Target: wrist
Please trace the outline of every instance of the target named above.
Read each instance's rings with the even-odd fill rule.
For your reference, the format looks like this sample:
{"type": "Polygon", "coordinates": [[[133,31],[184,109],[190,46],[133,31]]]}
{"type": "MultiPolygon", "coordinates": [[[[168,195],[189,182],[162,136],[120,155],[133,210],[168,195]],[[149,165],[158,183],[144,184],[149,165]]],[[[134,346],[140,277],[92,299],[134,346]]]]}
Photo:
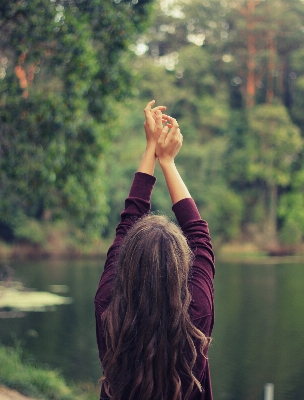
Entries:
{"type": "Polygon", "coordinates": [[[154,148],[155,150],[157,142],[158,141],[152,140],[154,139],[151,139],[147,140],[147,142],[146,147],[149,148],[154,148]]]}
{"type": "Polygon", "coordinates": [[[154,155],[155,159],[157,158],[155,152],[156,154],[156,143],[151,141],[149,142],[147,142],[146,149],[145,148],[145,153],[152,154],[154,155]]]}
{"type": "Polygon", "coordinates": [[[137,171],[151,175],[153,175],[156,161],[155,149],[153,146],[149,146],[147,145],[146,149],[143,155],[143,157],[141,161],[137,171]]]}
{"type": "Polygon", "coordinates": [[[175,166],[175,162],[173,158],[159,157],[158,156],[159,163],[162,169],[166,168],[170,167],[169,168],[173,166],[174,168],[175,166]]]}

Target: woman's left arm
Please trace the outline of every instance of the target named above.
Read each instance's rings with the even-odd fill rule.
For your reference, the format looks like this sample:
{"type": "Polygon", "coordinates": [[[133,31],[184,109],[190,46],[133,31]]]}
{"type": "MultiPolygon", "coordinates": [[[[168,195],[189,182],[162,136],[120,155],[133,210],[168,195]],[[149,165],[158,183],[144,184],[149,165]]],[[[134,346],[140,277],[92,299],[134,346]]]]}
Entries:
{"type": "Polygon", "coordinates": [[[95,299],[95,304],[100,314],[109,305],[111,288],[114,278],[114,267],[120,247],[128,231],[139,218],[149,213],[151,206],[150,200],[153,188],[156,180],[153,175],[156,160],[155,151],[156,143],[163,125],[162,122],[166,120],[166,116],[162,115],[161,110],[165,110],[164,106],[155,107],[154,109],[151,108],[155,101],[151,101],[145,109],[145,116],[146,118],[144,126],[147,140],[146,149],[132,184],[129,195],[125,202],[125,207],[121,214],[121,219],[116,229],[116,236],[113,243],[110,247],[108,251],[103,273],[101,277],[95,299]]]}
{"type": "Polygon", "coordinates": [[[115,265],[121,245],[128,231],[138,219],[144,215],[149,213],[151,204],[150,201],[153,188],[156,180],[153,175],[156,157],[155,158],[156,137],[158,133],[156,126],[159,127],[162,122],[161,110],[166,107],[160,107],[153,110],[151,108],[154,102],[150,102],[145,109],[146,120],[144,125],[146,134],[147,141],[146,150],[134,178],[129,195],[125,202],[125,207],[121,214],[121,219],[116,229],[116,236],[113,243],[108,251],[103,273],[102,273],[95,298],[95,307],[96,333],[100,360],[102,360],[105,350],[105,342],[103,339],[103,328],[101,318],[102,313],[106,310],[111,300],[111,291],[115,277],[115,265]],[[159,115],[158,111],[160,111],[160,119],[159,115]]]}

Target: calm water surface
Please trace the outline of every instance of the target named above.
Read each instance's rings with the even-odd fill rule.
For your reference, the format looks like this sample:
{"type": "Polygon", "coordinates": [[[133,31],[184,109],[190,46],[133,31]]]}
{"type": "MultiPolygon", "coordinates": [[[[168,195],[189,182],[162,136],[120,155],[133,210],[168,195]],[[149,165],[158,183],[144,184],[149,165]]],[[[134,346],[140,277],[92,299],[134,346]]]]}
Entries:
{"type": "MultiPolygon", "coordinates": [[[[217,263],[215,287],[215,296],[216,318],[212,344],[209,355],[215,400],[259,400],[263,398],[263,387],[268,381],[275,384],[275,400],[304,400],[304,263],[259,264],[225,263],[217,263]]],[[[22,318],[0,319],[0,341],[6,345],[21,344],[26,357],[33,359],[40,364],[58,368],[68,380],[97,382],[101,374],[95,341],[95,332],[93,298],[102,268],[103,261],[82,261],[59,262],[49,261],[11,263],[16,277],[23,281],[26,287],[49,291],[51,285],[67,285],[68,291],[62,295],[74,298],[73,304],[59,306],[51,311],[41,312],[29,312],[22,318]]]]}

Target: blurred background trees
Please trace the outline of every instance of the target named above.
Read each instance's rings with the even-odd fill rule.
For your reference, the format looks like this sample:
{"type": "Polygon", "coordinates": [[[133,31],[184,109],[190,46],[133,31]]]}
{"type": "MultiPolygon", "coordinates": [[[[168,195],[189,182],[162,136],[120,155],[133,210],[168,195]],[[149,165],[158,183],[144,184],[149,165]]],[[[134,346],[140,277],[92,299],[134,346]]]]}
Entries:
{"type": "MultiPolygon", "coordinates": [[[[3,235],[15,235],[22,220],[66,219],[90,233],[112,234],[131,180],[144,147],[142,108],[151,98],[168,107],[167,113],[178,118],[185,140],[177,163],[204,218],[208,219],[213,237],[219,241],[251,240],[270,251],[278,251],[302,242],[304,233],[303,196],[304,62],[304,3],[300,0],[283,1],[279,0],[191,0],[131,1],[34,1],[5,2],[0,7],[0,87],[1,183],[0,218],[3,235]]],[[[164,181],[158,172],[159,181],[153,196],[153,208],[170,214],[171,207],[164,181]]]]}
{"type": "MultiPolygon", "coordinates": [[[[235,239],[254,241],[269,252],[292,251],[293,245],[302,241],[303,237],[302,207],[303,189],[301,178],[303,169],[302,80],[303,71],[304,5],[298,0],[287,2],[270,0],[204,1],[160,1],[156,6],[153,25],[132,47],[135,53],[133,64],[139,75],[138,94],[129,107],[140,108],[139,98],[144,103],[152,97],[168,106],[168,112],[178,119],[185,138],[184,145],[177,161],[203,216],[209,221],[213,237],[223,242],[235,239]]],[[[161,193],[155,192],[156,207],[171,212],[164,188],[161,193]]],[[[139,124],[130,129],[130,134],[137,135],[139,124]]],[[[130,171],[136,167],[129,157],[130,171]]],[[[118,149],[119,143],[112,147],[118,149]]]]}
{"type": "Polygon", "coordinates": [[[133,37],[143,29],[149,10],[149,0],[141,0],[135,3],[125,2],[44,0],[20,1],[3,1],[0,6],[0,56],[1,76],[0,99],[0,153],[1,187],[0,216],[2,236],[13,239],[16,229],[28,219],[47,220],[68,219],[89,234],[99,233],[106,222],[107,204],[103,154],[111,136],[111,123],[114,117],[113,110],[117,101],[121,101],[128,94],[132,77],[128,67],[122,60],[123,52],[132,41],[133,37]]]}

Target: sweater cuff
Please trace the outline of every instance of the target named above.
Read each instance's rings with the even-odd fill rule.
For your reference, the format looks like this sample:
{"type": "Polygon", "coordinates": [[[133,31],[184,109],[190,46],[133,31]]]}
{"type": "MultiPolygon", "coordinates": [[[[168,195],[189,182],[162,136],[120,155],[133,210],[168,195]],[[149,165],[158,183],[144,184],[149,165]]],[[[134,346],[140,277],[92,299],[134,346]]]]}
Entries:
{"type": "Polygon", "coordinates": [[[145,173],[137,172],[136,171],[133,181],[132,185],[130,190],[129,197],[134,197],[150,201],[151,196],[154,185],[155,185],[156,179],[154,176],[145,173]]]}
{"type": "Polygon", "coordinates": [[[173,205],[172,209],[180,226],[183,227],[187,222],[196,220],[200,220],[201,218],[200,214],[193,199],[191,198],[186,198],[179,201],[173,205]]]}

